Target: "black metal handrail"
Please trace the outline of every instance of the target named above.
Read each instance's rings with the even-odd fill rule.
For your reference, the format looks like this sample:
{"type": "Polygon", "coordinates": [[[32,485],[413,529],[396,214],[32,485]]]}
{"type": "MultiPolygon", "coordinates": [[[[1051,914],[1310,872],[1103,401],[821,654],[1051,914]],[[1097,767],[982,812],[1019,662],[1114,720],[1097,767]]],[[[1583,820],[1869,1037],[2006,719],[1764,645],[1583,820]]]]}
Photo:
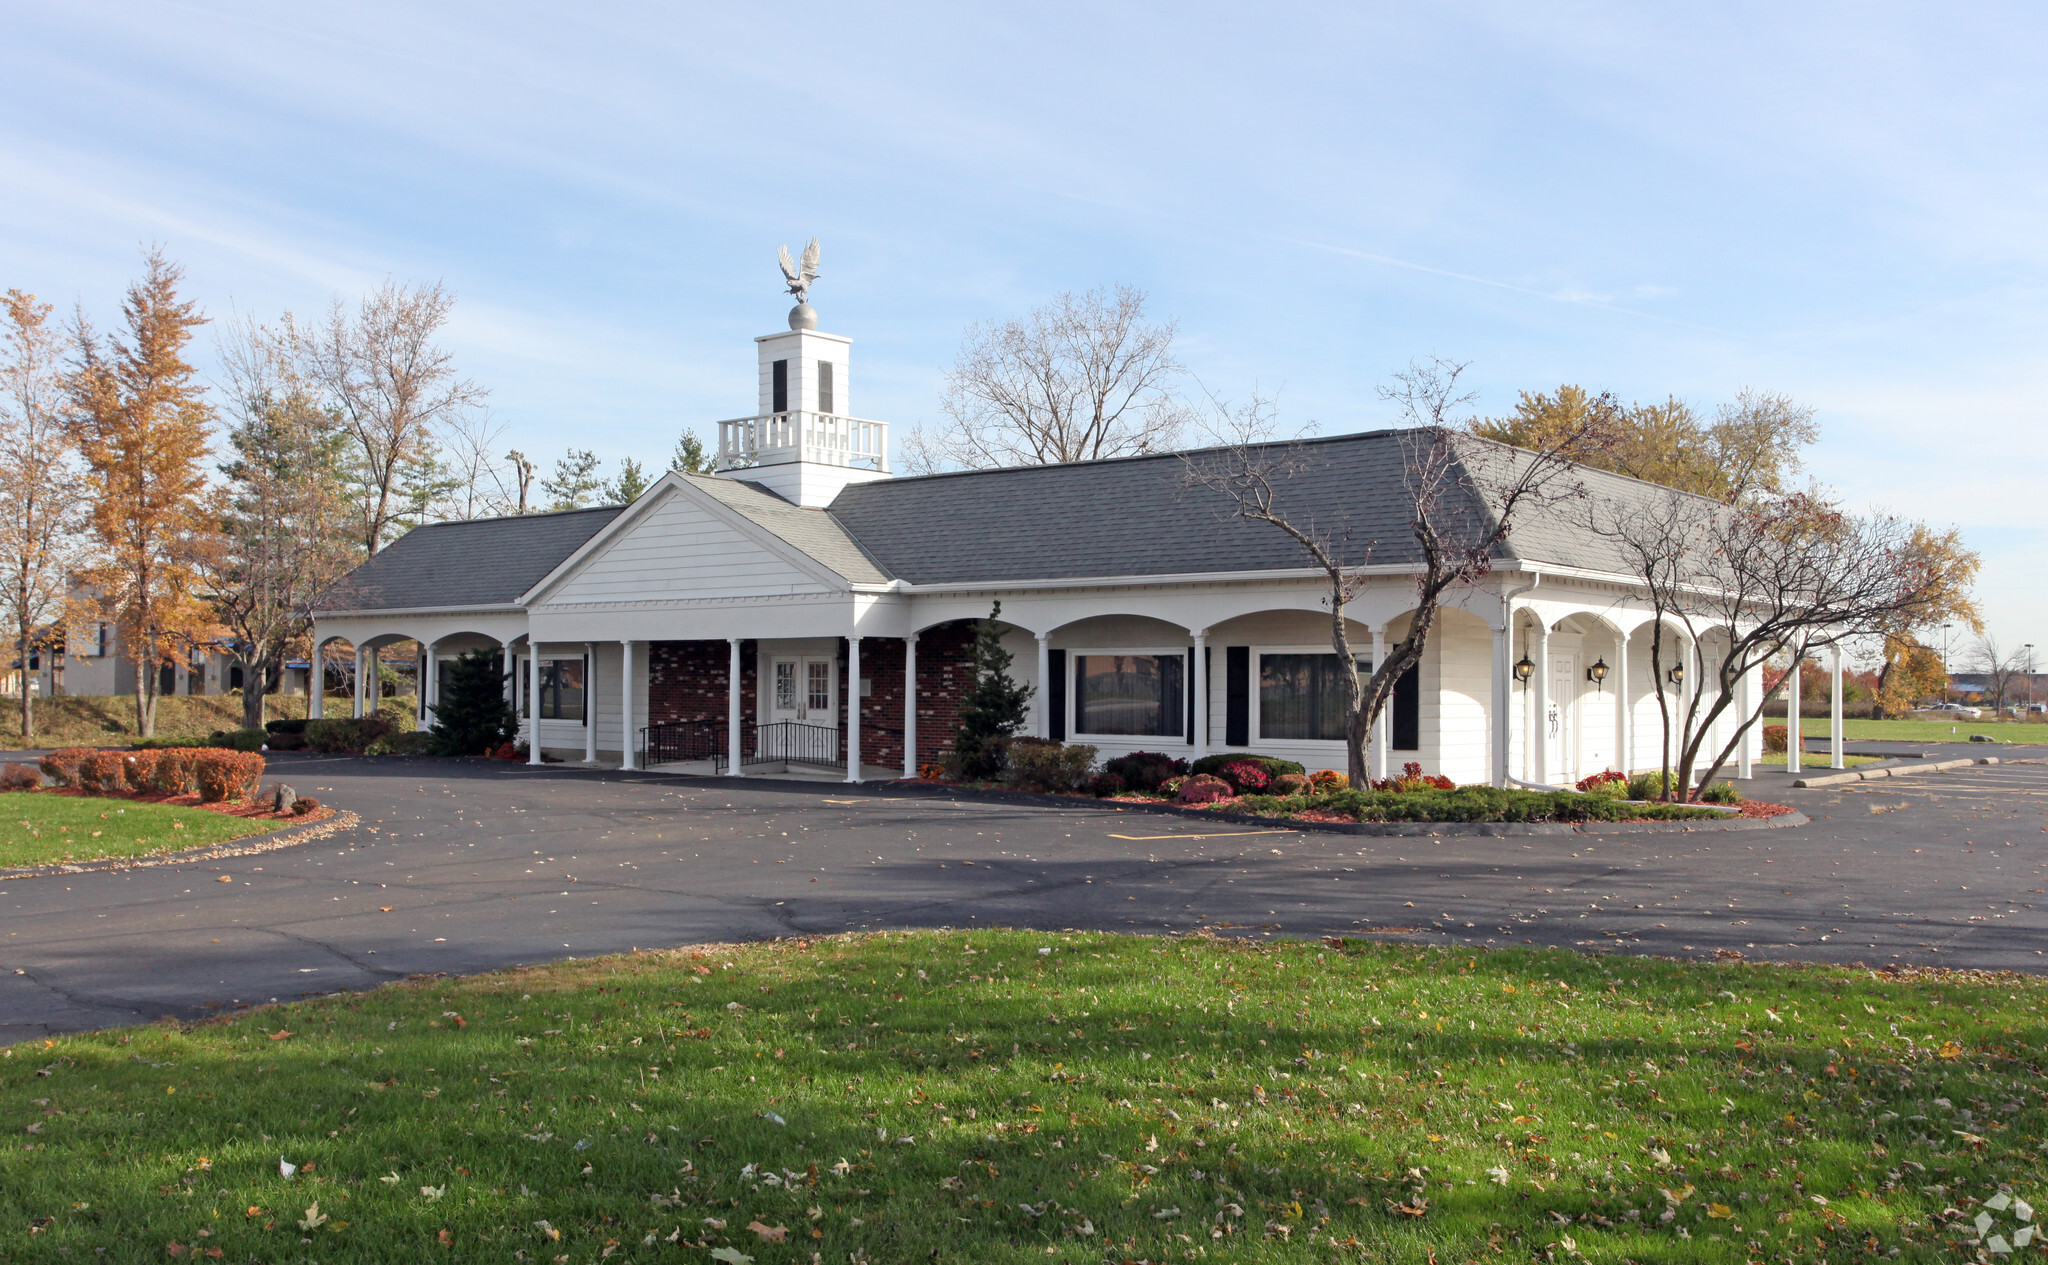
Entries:
{"type": "Polygon", "coordinates": [[[692,760],[712,759],[721,768],[726,756],[726,731],[723,723],[714,721],[678,721],[647,726],[641,730],[641,746],[644,766],[692,760]]]}
{"type": "Polygon", "coordinates": [[[755,754],[743,760],[743,765],[777,762],[794,762],[828,766],[844,763],[843,734],[838,728],[798,722],[777,722],[759,726],[756,731],[755,754]]]}

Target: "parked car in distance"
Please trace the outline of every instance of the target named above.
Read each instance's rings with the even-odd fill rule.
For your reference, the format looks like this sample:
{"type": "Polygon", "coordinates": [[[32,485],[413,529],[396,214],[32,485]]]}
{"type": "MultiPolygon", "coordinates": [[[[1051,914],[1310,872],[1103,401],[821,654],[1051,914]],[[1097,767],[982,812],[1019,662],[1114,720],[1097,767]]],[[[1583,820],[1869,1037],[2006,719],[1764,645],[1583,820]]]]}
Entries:
{"type": "Polygon", "coordinates": [[[1944,702],[1927,709],[1930,713],[1937,713],[1969,719],[1979,719],[1982,714],[1981,709],[1950,702],[1944,702]]]}

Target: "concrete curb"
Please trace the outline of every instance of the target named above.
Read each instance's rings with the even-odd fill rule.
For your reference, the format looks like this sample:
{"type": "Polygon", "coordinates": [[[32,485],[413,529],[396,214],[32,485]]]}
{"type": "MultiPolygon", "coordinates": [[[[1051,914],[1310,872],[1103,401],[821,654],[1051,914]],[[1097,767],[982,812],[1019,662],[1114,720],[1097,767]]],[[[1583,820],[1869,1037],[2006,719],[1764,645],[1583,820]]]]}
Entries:
{"type": "Polygon", "coordinates": [[[1933,772],[1944,772],[1959,768],[1983,765],[1995,765],[2001,762],[1997,756],[1976,758],[1963,758],[1918,765],[1876,767],[1847,772],[1794,780],[1792,787],[1802,789],[1817,788],[1933,772]]]}
{"type": "Polygon", "coordinates": [[[1131,811],[1209,822],[1254,826],[1278,830],[1376,837],[1442,836],[1488,838],[1496,837],[1649,834],[1762,830],[1794,828],[1811,824],[1811,819],[1797,811],[1769,818],[1748,818],[1732,814],[1720,819],[1628,822],[1405,822],[1333,823],[1186,807],[1178,805],[1051,796],[992,788],[976,788],[902,780],[883,784],[896,792],[914,787],[933,798],[966,798],[1018,806],[1081,808],[1104,812],[1131,811]]]}

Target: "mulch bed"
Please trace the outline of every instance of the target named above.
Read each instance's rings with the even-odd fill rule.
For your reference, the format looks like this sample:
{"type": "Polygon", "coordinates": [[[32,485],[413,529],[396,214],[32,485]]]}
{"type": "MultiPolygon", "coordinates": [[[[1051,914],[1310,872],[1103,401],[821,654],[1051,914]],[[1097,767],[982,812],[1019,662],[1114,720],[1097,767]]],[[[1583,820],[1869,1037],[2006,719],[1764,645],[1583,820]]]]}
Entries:
{"type": "Polygon", "coordinates": [[[38,794],[158,804],[181,808],[193,808],[252,821],[273,821],[287,823],[311,823],[321,821],[333,815],[334,809],[325,804],[308,815],[279,815],[272,811],[263,798],[253,802],[202,802],[196,791],[178,795],[171,795],[158,792],[89,792],[75,787],[43,788],[38,794]]]}
{"type": "Polygon", "coordinates": [[[1794,812],[1794,808],[1788,805],[1769,803],[1758,801],[1744,801],[1740,806],[1741,816],[1751,818],[1771,818],[1794,812]]]}

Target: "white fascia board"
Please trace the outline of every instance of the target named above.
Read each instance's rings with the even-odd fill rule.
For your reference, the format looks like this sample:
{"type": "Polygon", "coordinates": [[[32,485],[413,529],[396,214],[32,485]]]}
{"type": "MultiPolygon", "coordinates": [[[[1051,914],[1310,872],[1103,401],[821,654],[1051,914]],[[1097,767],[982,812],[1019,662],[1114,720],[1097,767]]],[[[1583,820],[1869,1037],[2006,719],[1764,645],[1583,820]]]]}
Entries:
{"type": "Polygon", "coordinates": [[[525,615],[527,610],[522,606],[497,604],[423,607],[406,607],[357,610],[317,610],[311,613],[314,620],[403,617],[429,615],[461,615],[482,614],[525,615]]]}
{"type": "Polygon", "coordinates": [[[522,606],[530,607],[539,603],[546,592],[567,577],[629,526],[651,511],[662,495],[686,495],[694,503],[825,585],[845,590],[850,586],[847,579],[715,498],[698,493],[679,472],[670,471],[630,506],[518,598],[522,606]]]}

